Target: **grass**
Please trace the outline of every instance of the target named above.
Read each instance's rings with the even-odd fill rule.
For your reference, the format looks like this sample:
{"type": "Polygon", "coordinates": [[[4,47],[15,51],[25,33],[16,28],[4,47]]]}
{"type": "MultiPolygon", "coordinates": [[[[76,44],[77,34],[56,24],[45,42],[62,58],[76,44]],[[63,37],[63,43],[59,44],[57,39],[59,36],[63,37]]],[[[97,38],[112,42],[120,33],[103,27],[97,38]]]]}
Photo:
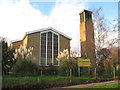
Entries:
{"type": "MultiPolygon", "coordinates": [[[[3,79],[3,84],[7,84],[11,83],[15,84],[13,83],[17,84],[24,83],[29,83],[41,81],[41,77],[40,76],[32,77],[18,77],[4,76],[3,79]]],[[[65,76],[43,76],[42,78],[42,82],[65,82],[70,80],[70,78],[65,76]]],[[[90,80],[94,80],[94,78],[86,77],[74,77],[73,75],[72,80],[73,81],[82,81],[80,80],[85,81],[90,80]]]]}
{"type": "MultiPolygon", "coordinates": [[[[17,77],[7,76],[3,76],[2,81],[3,81],[2,85],[3,83],[3,86],[7,88],[7,87],[11,88],[10,87],[18,86],[16,85],[20,86],[22,85],[26,87],[30,87],[28,86],[34,87],[34,84],[36,88],[38,86],[40,88],[53,87],[57,85],[58,86],[62,85],[65,86],[63,85],[67,86],[67,82],[68,84],[70,80],[70,77],[62,76],[45,76],[45,74],[42,78],[42,83],[40,83],[41,81],[41,77],[39,76],[21,77],[17,77]]],[[[78,84],[82,83],[86,83],[90,81],[90,82],[95,80],[96,81],[94,78],[86,77],[78,77],[72,76],[72,82],[74,83],[78,83],[78,84]]],[[[117,84],[103,85],[92,87],[90,87],[87,89],[92,88],[109,88],[107,87],[112,88],[118,88],[118,84],[116,83],[117,84]]]]}
{"type": "Polygon", "coordinates": [[[6,76],[8,77],[3,77],[3,84],[10,83],[15,84],[13,83],[17,84],[27,82],[36,82],[37,81],[37,77],[12,77],[6,76]]]}
{"type": "Polygon", "coordinates": [[[3,88],[14,88],[12,87],[17,88],[15,87],[20,88],[27,88],[25,87],[34,88],[41,88],[39,89],[47,88],[56,87],[65,86],[72,85],[72,83],[79,84],[82,83],[95,80],[94,78],[86,77],[77,77],[73,76],[72,78],[72,82],[71,84],[70,81],[70,77],[62,76],[45,76],[45,74],[42,78],[42,80],[41,82],[41,77],[39,76],[21,77],[15,77],[9,76],[5,76],[2,78],[3,84],[2,82],[3,88]]]}
{"type": "Polygon", "coordinates": [[[115,83],[113,84],[108,84],[96,86],[92,87],[87,87],[90,88],[116,88],[120,87],[120,83],[115,83]]]}

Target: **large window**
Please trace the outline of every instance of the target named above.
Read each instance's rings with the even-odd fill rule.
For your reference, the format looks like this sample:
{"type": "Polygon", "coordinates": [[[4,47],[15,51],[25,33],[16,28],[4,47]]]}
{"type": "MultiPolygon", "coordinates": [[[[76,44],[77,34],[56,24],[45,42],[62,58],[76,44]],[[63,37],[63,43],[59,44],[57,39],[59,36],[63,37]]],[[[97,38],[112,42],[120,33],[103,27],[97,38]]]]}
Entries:
{"type": "Polygon", "coordinates": [[[40,51],[41,49],[40,58],[40,65],[58,65],[58,61],[56,59],[58,55],[59,51],[58,47],[59,49],[59,44],[58,46],[59,42],[59,38],[58,40],[59,36],[59,35],[52,32],[44,32],[42,33],[41,34],[41,47],[40,51]]]}

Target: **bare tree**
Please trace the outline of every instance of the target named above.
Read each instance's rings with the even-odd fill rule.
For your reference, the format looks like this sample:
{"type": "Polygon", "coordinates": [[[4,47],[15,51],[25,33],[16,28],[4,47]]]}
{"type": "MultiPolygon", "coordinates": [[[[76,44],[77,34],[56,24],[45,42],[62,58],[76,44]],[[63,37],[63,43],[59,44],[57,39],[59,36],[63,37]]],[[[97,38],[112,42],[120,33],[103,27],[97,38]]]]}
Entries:
{"type": "Polygon", "coordinates": [[[109,48],[111,48],[113,44],[118,43],[118,38],[113,38],[110,40],[109,41],[109,37],[108,33],[111,31],[116,31],[115,28],[116,26],[117,28],[117,26],[113,24],[112,26],[112,23],[108,23],[107,21],[101,13],[102,9],[103,8],[98,8],[100,9],[95,9],[91,10],[93,11],[93,16],[94,20],[93,18],[94,25],[95,37],[95,47],[96,51],[97,65],[98,66],[101,60],[102,52],[101,54],[102,49],[109,46],[109,48]],[[114,28],[114,29],[110,27],[113,26],[114,28]]]}
{"type": "Polygon", "coordinates": [[[100,7],[99,9],[95,10],[97,9],[93,9],[93,13],[94,21],[93,19],[94,24],[95,36],[95,48],[96,52],[97,64],[98,66],[100,59],[100,52],[103,47],[105,42],[105,38],[107,37],[107,30],[105,25],[105,21],[103,20],[105,20],[103,16],[101,16],[100,11],[102,10],[100,7]]]}

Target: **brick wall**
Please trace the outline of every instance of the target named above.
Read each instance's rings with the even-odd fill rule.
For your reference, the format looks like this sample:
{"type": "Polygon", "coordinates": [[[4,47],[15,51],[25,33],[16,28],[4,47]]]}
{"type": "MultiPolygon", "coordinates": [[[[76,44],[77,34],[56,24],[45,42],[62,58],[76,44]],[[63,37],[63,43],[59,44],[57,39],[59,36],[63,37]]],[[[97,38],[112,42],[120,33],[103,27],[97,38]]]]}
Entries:
{"type": "Polygon", "coordinates": [[[37,33],[29,34],[28,37],[28,48],[31,47],[33,47],[33,53],[31,59],[32,61],[38,65],[39,65],[40,61],[39,63],[40,57],[40,33],[39,32],[37,33]]]}
{"type": "Polygon", "coordinates": [[[13,43],[12,48],[14,49],[18,49],[22,43],[21,39],[20,41],[13,42],[12,45],[13,43]]]}
{"type": "Polygon", "coordinates": [[[86,20],[80,24],[80,35],[81,49],[81,57],[86,57],[90,59],[91,61],[91,67],[97,66],[96,65],[96,61],[95,52],[95,48],[94,33],[94,26],[92,22],[92,18],[88,19],[90,20],[86,20]]]}
{"type": "Polygon", "coordinates": [[[68,49],[70,52],[70,40],[67,38],[61,35],[60,36],[60,49],[61,53],[64,49],[68,49]]]}
{"type": "Polygon", "coordinates": [[[93,68],[96,64],[95,50],[95,46],[94,35],[94,27],[92,21],[88,20],[90,21],[87,21],[85,26],[86,30],[86,41],[87,53],[87,57],[91,59],[91,65],[93,68]]]}

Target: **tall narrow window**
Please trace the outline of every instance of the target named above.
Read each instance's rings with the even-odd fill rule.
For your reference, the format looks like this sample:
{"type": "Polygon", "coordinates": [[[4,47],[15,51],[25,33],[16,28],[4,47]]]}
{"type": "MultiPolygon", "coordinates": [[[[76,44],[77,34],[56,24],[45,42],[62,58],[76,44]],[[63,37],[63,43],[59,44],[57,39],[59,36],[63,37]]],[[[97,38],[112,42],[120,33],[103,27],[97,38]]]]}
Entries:
{"type": "Polygon", "coordinates": [[[45,65],[46,63],[46,33],[42,33],[41,36],[41,65],[45,65]]]}
{"type": "Polygon", "coordinates": [[[47,65],[52,65],[52,33],[50,32],[48,32],[47,45],[47,65]]]}
{"type": "Polygon", "coordinates": [[[54,34],[54,65],[58,65],[58,61],[56,59],[58,55],[58,35],[54,34]]]}
{"type": "Polygon", "coordinates": [[[40,48],[41,52],[41,56],[40,54],[41,58],[40,56],[41,60],[40,59],[41,63],[40,61],[41,65],[58,65],[58,63],[56,59],[58,55],[58,47],[59,49],[58,44],[58,35],[53,33],[54,32],[52,32],[48,31],[50,32],[41,33],[41,50],[40,48]]]}

